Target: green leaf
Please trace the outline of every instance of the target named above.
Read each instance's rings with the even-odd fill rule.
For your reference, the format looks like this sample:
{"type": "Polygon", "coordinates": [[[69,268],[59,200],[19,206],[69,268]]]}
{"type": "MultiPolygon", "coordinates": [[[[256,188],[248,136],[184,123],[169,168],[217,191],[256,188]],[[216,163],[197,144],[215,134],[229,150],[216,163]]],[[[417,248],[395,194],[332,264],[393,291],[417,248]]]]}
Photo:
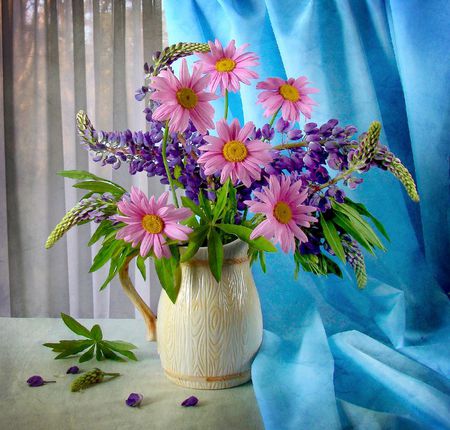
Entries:
{"type": "Polygon", "coordinates": [[[198,195],[199,199],[199,205],[201,209],[203,209],[204,212],[207,220],[211,220],[212,218],[212,213],[210,203],[211,202],[207,199],[205,197],[202,190],[201,189],[198,195]]]}
{"type": "Polygon", "coordinates": [[[179,258],[173,256],[168,259],[163,257],[161,258],[154,258],[155,269],[161,284],[171,301],[175,303],[180,288],[181,282],[181,270],[179,262],[179,258]]]}
{"type": "Polygon", "coordinates": [[[112,227],[112,222],[108,220],[105,220],[101,222],[89,241],[87,246],[91,246],[95,243],[103,236],[110,233],[110,230],[113,229],[115,233],[115,230],[113,226],[112,227]]]}
{"type": "Polygon", "coordinates": [[[206,237],[209,227],[210,226],[203,226],[198,229],[192,232],[189,236],[189,241],[188,245],[181,255],[181,262],[183,263],[189,260],[196,254],[198,250],[202,245],[206,237]]]}
{"type": "Polygon", "coordinates": [[[200,225],[195,215],[195,214],[182,221],[181,220],[181,224],[191,227],[193,230],[197,229],[200,225]]]}
{"type": "Polygon", "coordinates": [[[366,239],[371,245],[375,246],[384,251],[386,251],[386,249],[374,231],[371,227],[361,216],[357,211],[345,203],[341,204],[335,203],[333,201],[332,205],[334,210],[346,215],[359,230],[360,232],[366,239]]]}
{"type": "Polygon", "coordinates": [[[137,346],[128,342],[117,340],[113,341],[101,341],[109,347],[115,350],[127,350],[137,349],[137,346]]]}
{"type": "Polygon", "coordinates": [[[220,282],[221,278],[223,262],[223,245],[220,236],[215,228],[211,228],[208,235],[208,258],[210,270],[217,282],[220,282]]]}
{"type": "Polygon", "coordinates": [[[82,170],[63,170],[65,171],[61,171],[57,172],[58,175],[72,179],[81,180],[87,180],[85,179],[94,180],[101,180],[103,179],[89,172],[82,170]]]}
{"type": "Polygon", "coordinates": [[[242,240],[246,242],[255,248],[259,250],[270,252],[276,252],[277,250],[275,246],[269,241],[263,237],[259,237],[253,240],[249,238],[253,230],[241,225],[227,224],[217,224],[216,227],[229,234],[235,235],[242,240]]]}
{"type": "Polygon", "coordinates": [[[94,356],[95,345],[92,345],[85,353],[80,356],[79,361],[80,363],[85,362],[91,360],[94,356]]]}
{"type": "Polygon", "coordinates": [[[338,233],[332,221],[327,221],[322,213],[320,216],[320,222],[326,240],[338,258],[345,263],[346,261],[344,250],[338,233]]]}
{"type": "Polygon", "coordinates": [[[316,275],[321,275],[323,274],[319,265],[319,259],[316,255],[310,254],[300,254],[297,250],[294,254],[294,259],[296,264],[295,275],[296,279],[298,275],[298,271],[301,265],[304,271],[310,272],[316,275]]]}
{"type": "Polygon", "coordinates": [[[344,215],[340,213],[335,213],[333,219],[332,219],[335,224],[342,228],[345,232],[351,236],[373,255],[375,255],[373,248],[369,241],[365,238],[364,234],[361,234],[358,225],[354,225],[350,219],[344,215]]]}
{"type": "Polygon", "coordinates": [[[140,272],[143,279],[146,280],[146,270],[145,259],[139,254],[136,259],[136,265],[138,268],[140,272]]]}
{"type": "Polygon", "coordinates": [[[325,255],[320,253],[319,258],[319,266],[324,269],[323,270],[323,274],[334,274],[339,277],[343,279],[343,275],[341,270],[339,266],[332,260],[325,255]]]}
{"type": "Polygon", "coordinates": [[[123,355],[131,360],[135,361],[139,361],[138,360],[136,356],[132,351],[122,350],[118,350],[117,352],[122,355],[123,355]]]}
{"type": "Polygon", "coordinates": [[[220,217],[227,204],[229,185],[230,187],[230,179],[228,178],[224,185],[223,185],[217,193],[217,199],[214,207],[213,214],[213,223],[215,223],[220,217]]]}
{"type": "Polygon", "coordinates": [[[75,341],[62,341],[58,344],[44,344],[44,346],[51,347],[48,345],[57,345],[51,349],[55,352],[61,353],[54,358],[59,359],[68,357],[77,354],[82,351],[91,346],[95,342],[92,340],[77,340],[75,341]]]}
{"type": "Polygon", "coordinates": [[[90,331],[85,327],[73,318],[67,314],[61,313],[61,317],[63,321],[70,330],[77,334],[88,338],[91,339],[93,338],[90,331]]]}
{"type": "Polygon", "coordinates": [[[96,360],[99,361],[103,360],[103,354],[100,344],[97,343],[96,346],[96,360]]]}
{"type": "Polygon", "coordinates": [[[106,346],[102,344],[101,348],[104,355],[107,359],[110,359],[116,361],[124,362],[125,360],[114,353],[111,349],[106,346]]]}
{"type": "Polygon", "coordinates": [[[346,197],[345,202],[350,206],[359,212],[360,214],[365,216],[371,219],[375,226],[382,235],[390,242],[390,238],[382,223],[374,216],[370,213],[364,205],[360,203],[357,203],[346,197]]]}
{"type": "Polygon", "coordinates": [[[86,180],[104,182],[109,184],[122,191],[123,194],[127,191],[123,187],[109,180],[102,178],[91,173],[86,171],[80,170],[64,170],[66,171],[61,171],[57,173],[58,175],[72,179],[79,180],[86,180]]]}
{"type": "Polygon", "coordinates": [[[263,273],[266,273],[266,267],[265,256],[264,251],[260,251],[258,252],[259,256],[259,259],[260,263],[263,273]]]}
{"type": "Polygon", "coordinates": [[[110,267],[107,278],[106,278],[102,284],[99,289],[99,291],[101,291],[107,287],[112,280],[117,275],[118,271],[117,265],[112,261],[111,260],[110,267]]]}
{"type": "Polygon", "coordinates": [[[183,206],[190,209],[194,214],[205,220],[207,220],[206,219],[204,212],[200,209],[201,208],[197,205],[190,199],[188,197],[182,196],[181,199],[183,206]]]}
{"type": "Polygon", "coordinates": [[[119,196],[123,195],[124,191],[119,187],[108,182],[98,181],[84,181],[74,184],[73,187],[76,188],[83,189],[92,191],[100,193],[104,193],[108,192],[114,195],[119,196]]]}
{"type": "Polygon", "coordinates": [[[101,328],[98,324],[95,324],[91,329],[91,336],[94,340],[99,341],[103,339],[103,334],[101,328]]]}
{"type": "Polygon", "coordinates": [[[104,265],[107,261],[111,259],[111,257],[114,252],[119,246],[122,247],[124,242],[123,241],[113,240],[113,241],[102,246],[102,247],[94,258],[94,261],[89,271],[90,272],[95,272],[104,265]]]}
{"type": "Polygon", "coordinates": [[[113,341],[106,341],[102,343],[102,345],[106,345],[106,347],[123,355],[128,358],[132,360],[137,361],[137,357],[135,355],[130,349],[135,349],[134,345],[130,344],[133,348],[124,348],[121,344],[117,345],[117,343],[113,341]]]}
{"type": "Polygon", "coordinates": [[[101,286],[100,285],[99,291],[101,291],[108,286],[108,285],[121,269],[132,249],[129,244],[123,243],[123,246],[116,249],[111,257],[110,269],[107,277],[101,286]]]}

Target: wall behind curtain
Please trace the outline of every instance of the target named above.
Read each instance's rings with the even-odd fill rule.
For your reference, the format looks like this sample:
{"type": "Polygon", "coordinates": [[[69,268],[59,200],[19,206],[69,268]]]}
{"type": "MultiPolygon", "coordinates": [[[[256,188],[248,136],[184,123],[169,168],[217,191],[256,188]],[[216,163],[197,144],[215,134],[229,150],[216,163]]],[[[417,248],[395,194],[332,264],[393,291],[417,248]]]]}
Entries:
{"type": "MultiPolygon", "coordinates": [[[[129,317],[134,315],[134,310],[116,280],[102,292],[97,291],[107,273],[107,268],[91,275],[87,272],[98,248],[89,249],[86,245],[91,233],[89,225],[75,229],[48,251],[44,249],[46,237],[64,214],[83,194],[72,188],[72,181],[57,176],[56,172],[65,169],[84,169],[116,181],[129,188],[132,183],[147,191],[159,193],[163,187],[157,182],[148,181],[146,177],[129,177],[126,165],[114,173],[110,166],[102,167],[89,160],[88,154],[80,145],[76,134],[75,115],[81,109],[87,111],[96,128],[104,130],[145,129],[144,105],[134,99],[134,92],[143,80],[143,62],[162,45],[161,1],[138,0],[116,1],[109,0],[59,1],[41,0],[13,1],[2,1],[2,39],[1,50],[2,92],[0,96],[0,138],[0,316],[56,316],[62,311],[78,317],[129,317]]],[[[158,292],[154,285],[151,298],[148,286],[136,275],[137,288],[154,308],[158,292]]],[[[156,283],[155,277],[150,275],[150,285],[156,283]]]]}

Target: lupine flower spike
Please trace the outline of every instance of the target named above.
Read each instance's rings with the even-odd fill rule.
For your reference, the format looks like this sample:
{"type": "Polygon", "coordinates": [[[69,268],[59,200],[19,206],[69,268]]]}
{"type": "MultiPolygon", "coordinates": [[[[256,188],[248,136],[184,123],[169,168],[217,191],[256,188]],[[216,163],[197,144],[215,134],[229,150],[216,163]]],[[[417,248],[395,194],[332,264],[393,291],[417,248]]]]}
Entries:
{"type": "Polygon", "coordinates": [[[102,382],[105,376],[109,376],[114,377],[120,376],[120,373],[107,373],[97,368],[83,374],[73,381],[71,385],[71,392],[77,392],[87,388],[94,384],[102,382]]]}

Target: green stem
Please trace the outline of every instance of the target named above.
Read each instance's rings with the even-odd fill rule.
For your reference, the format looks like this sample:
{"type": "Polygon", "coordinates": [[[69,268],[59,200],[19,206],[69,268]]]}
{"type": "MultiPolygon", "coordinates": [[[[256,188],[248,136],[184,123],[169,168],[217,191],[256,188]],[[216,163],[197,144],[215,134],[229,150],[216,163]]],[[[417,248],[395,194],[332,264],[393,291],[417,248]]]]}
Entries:
{"type": "Polygon", "coordinates": [[[106,376],[111,376],[115,377],[120,376],[120,373],[107,373],[103,372],[103,375],[106,376]]]}
{"type": "Polygon", "coordinates": [[[225,90],[224,101],[225,104],[224,109],[224,119],[227,120],[228,112],[228,103],[229,105],[228,96],[228,90],[225,90]]]}
{"type": "Polygon", "coordinates": [[[269,125],[271,128],[278,114],[281,109],[281,106],[274,114],[269,123],[269,125]]]}
{"type": "Polygon", "coordinates": [[[321,185],[314,188],[314,192],[316,192],[335,184],[341,180],[345,179],[346,177],[352,173],[362,167],[360,166],[356,167],[354,167],[343,172],[331,180],[321,185]]]}
{"type": "Polygon", "coordinates": [[[247,216],[248,212],[248,208],[246,207],[243,212],[243,217],[242,222],[246,221],[247,216]]]}
{"type": "Polygon", "coordinates": [[[169,129],[169,122],[167,119],[165,126],[165,127],[162,144],[162,154],[163,162],[168,179],[172,193],[174,205],[178,208],[179,206],[175,189],[175,185],[172,177],[170,171],[167,160],[167,144],[169,129]]]}
{"type": "Polygon", "coordinates": [[[296,148],[301,147],[306,147],[308,146],[308,142],[302,142],[304,141],[300,142],[289,142],[275,146],[271,149],[279,150],[296,148]]]}

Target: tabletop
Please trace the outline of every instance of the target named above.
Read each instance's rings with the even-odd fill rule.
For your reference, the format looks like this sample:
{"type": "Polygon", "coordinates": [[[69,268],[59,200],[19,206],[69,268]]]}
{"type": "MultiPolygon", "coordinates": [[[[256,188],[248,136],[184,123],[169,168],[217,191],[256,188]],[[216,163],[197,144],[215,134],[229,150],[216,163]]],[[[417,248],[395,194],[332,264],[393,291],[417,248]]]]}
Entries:
{"type": "Polygon", "coordinates": [[[146,342],[144,322],[137,320],[79,320],[89,328],[96,323],[102,327],[105,340],[122,340],[134,343],[139,348],[135,351],[138,361],[122,363],[108,360],[99,362],[94,360],[79,364],[77,358],[54,360],[56,354],[41,344],[76,338],[59,319],[43,318],[0,318],[0,429],[25,429],[44,430],[59,429],[117,429],[121,430],[143,428],[164,429],[249,429],[256,430],[264,428],[251,383],[225,390],[194,390],[177,386],[166,379],[161,368],[155,342],[146,342]],[[70,390],[70,384],[77,375],[67,375],[65,370],[76,364],[84,371],[97,367],[106,372],[118,372],[122,375],[74,394],[70,390]],[[131,392],[141,393],[145,398],[139,408],[126,407],[125,400],[131,392]],[[33,375],[40,375],[45,379],[57,382],[34,388],[27,387],[26,380],[33,375]],[[186,408],[179,406],[181,402],[192,394],[199,398],[198,406],[186,408]]]}

